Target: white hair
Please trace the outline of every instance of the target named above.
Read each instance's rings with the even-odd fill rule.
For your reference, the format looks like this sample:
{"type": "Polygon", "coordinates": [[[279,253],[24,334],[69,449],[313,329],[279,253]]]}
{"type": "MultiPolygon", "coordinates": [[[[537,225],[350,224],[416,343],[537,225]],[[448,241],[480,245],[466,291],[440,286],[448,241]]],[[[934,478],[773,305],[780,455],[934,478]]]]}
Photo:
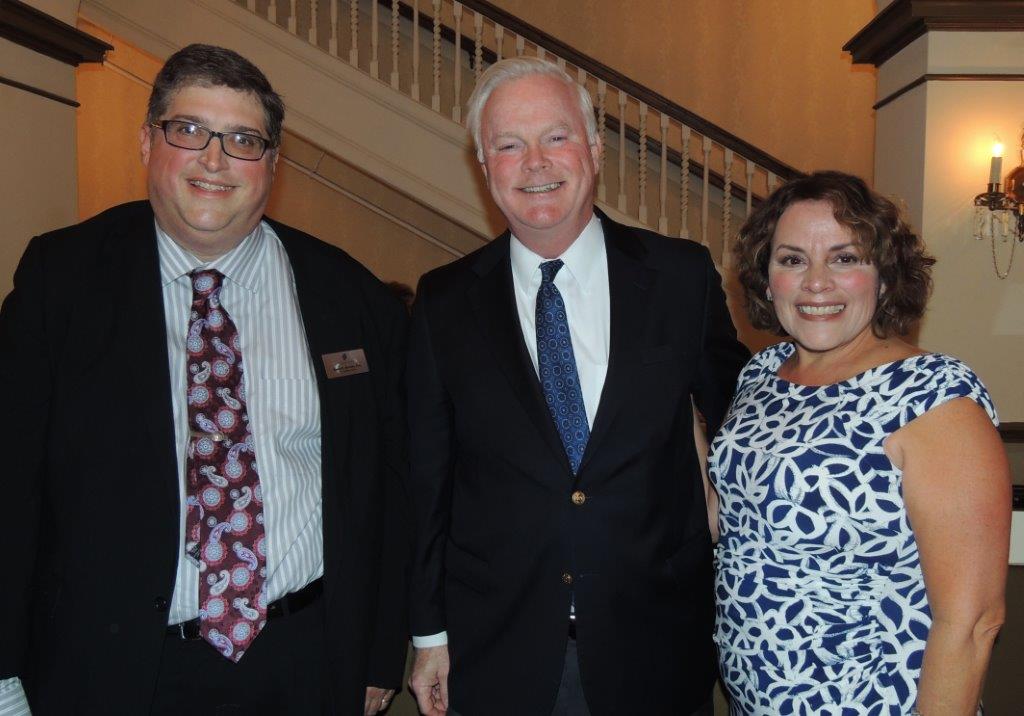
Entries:
{"type": "Polygon", "coordinates": [[[484,157],[481,135],[481,117],[484,106],[491,95],[501,84],[535,75],[552,77],[562,81],[575,90],[579,108],[586,128],[588,140],[591,144],[597,140],[597,126],[592,99],[588,90],[557,65],[551,62],[534,57],[525,56],[504,59],[490,66],[480,77],[467,103],[466,126],[472,137],[476,150],[478,159],[482,164],[484,157]]]}

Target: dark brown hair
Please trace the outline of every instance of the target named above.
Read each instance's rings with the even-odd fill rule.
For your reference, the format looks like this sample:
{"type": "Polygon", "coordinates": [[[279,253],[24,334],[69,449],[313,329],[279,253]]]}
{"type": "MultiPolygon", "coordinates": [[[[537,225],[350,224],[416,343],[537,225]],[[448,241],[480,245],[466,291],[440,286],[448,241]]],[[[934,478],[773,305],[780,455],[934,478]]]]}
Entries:
{"type": "Polygon", "coordinates": [[[266,130],[272,147],[279,146],[284,115],[284,105],[282,99],[273,89],[265,75],[251,62],[232,50],[209,45],[191,44],[174,53],[166,62],[156,77],[149,100],[146,120],[148,124],[156,123],[166,111],[174,94],[182,88],[193,86],[208,87],[225,87],[253,95],[260,103],[264,111],[266,130]]]}
{"type": "Polygon", "coordinates": [[[751,215],[741,229],[734,251],[737,261],[739,280],[744,290],[749,318],[754,327],[785,335],[771,302],[767,302],[768,270],[773,238],[779,219],[790,206],[800,201],[821,200],[831,204],[836,222],[850,230],[865,260],[876,267],[884,290],[879,298],[872,321],[872,329],[878,337],[906,333],[912,324],[922,316],[931,290],[931,267],[936,261],[925,252],[924,244],[903,219],[898,208],[893,202],[873,191],[858,177],[835,171],[820,171],[793,180],[776,189],[751,215]]]}

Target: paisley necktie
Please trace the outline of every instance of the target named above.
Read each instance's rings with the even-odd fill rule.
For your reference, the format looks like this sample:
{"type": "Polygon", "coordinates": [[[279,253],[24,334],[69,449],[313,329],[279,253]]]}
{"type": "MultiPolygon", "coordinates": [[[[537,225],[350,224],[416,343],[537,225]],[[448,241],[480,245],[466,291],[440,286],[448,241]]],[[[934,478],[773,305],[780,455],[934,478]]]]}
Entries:
{"type": "Polygon", "coordinates": [[[219,301],[224,276],[216,270],[195,270],[191,275],[193,295],[186,346],[188,379],[187,398],[190,435],[187,459],[186,551],[199,567],[199,608],[200,634],[225,657],[237,662],[266,622],[266,556],[262,495],[255,457],[254,442],[248,419],[241,343],[236,326],[219,301]]]}
{"type": "Polygon", "coordinates": [[[589,436],[589,428],[563,299],[553,280],[564,263],[560,259],[541,263],[542,281],[536,300],[536,319],[538,372],[544,396],[569,460],[574,475],[578,472],[589,436]]]}

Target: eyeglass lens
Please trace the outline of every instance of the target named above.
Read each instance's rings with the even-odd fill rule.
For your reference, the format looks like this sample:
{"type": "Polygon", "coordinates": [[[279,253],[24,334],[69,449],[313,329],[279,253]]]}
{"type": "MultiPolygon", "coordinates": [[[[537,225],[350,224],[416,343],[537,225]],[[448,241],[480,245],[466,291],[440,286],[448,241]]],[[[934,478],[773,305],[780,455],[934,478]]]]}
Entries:
{"type": "Polygon", "coordinates": [[[262,157],[268,144],[266,140],[256,135],[245,133],[219,133],[195,123],[176,120],[167,120],[162,123],[166,140],[171,144],[180,148],[195,150],[205,149],[214,136],[219,137],[223,151],[231,157],[246,160],[256,160],[262,157]]]}

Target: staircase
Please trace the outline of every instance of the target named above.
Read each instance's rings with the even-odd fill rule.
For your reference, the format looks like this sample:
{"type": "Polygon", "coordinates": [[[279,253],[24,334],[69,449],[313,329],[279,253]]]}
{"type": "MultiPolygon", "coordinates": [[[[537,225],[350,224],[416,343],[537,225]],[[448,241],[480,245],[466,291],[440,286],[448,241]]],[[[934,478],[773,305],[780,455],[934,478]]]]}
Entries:
{"type": "MultiPolygon", "coordinates": [[[[261,66],[287,103],[286,129],[484,238],[498,234],[505,226],[490,201],[462,122],[466,100],[484,67],[502,57],[521,54],[536,55],[558,63],[592,93],[606,150],[597,188],[597,203],[614,218],[706,244],[724,269],[729,265],[729,249],[737,227],[755,204],[779,182],[799,172],[688,111],[486,2],[439,0],[181,0],[172,6],[148,0],[83,0],[80,15],[161,58],[192,41],[231,46],[261,66]]],[[[469,248],[464,241],[449,251],[457,256],[469,248]]]]}

